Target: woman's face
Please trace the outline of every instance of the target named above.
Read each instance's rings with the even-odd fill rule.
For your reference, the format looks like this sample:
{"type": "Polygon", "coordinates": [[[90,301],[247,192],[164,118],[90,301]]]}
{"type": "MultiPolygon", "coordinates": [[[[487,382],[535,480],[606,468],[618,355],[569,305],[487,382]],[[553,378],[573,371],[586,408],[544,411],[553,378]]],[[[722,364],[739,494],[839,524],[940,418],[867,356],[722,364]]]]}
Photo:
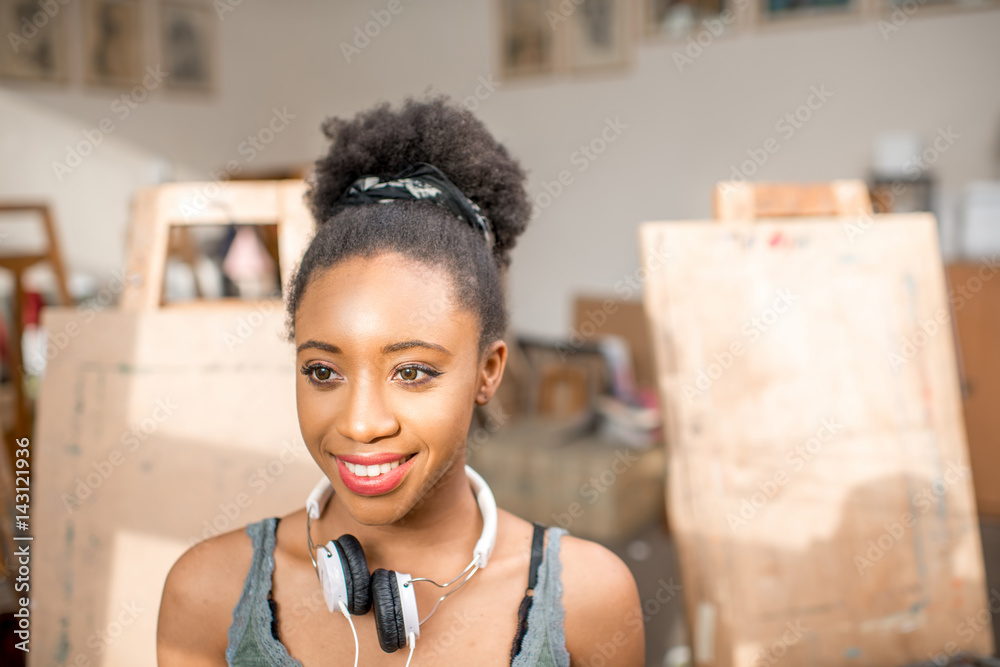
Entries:
{"type": "MultiPolygon", "coordinates": [[[[368,526],[397,522],[457,464],[464,465],[465,443],[474,405],[490,382],[490,353],[481,365],[478,352],[479,325],[476,315],[451,303],[451,278],[443,269],[424,266],[394,252],[370,258],[355,257],[341,262],[314,277],[301,298],[295,320],[295,343],[297,350],[297,410],[302,435],[311,455],[333,483],[335,493],[355,519],[368,526]]],[[[499,376],[506,355],[501,354],[499,376]]]]}

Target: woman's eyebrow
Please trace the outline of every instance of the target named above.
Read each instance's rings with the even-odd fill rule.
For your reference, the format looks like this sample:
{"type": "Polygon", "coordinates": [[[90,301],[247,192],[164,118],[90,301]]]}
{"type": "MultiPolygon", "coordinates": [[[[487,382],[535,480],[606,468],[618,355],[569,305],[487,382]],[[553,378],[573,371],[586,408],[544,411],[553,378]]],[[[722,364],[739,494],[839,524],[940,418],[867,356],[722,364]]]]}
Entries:
{"type": "Polygon", "coordinates": [[[339,354],[342,352],[340,348],[334,345],[314,340],[308,340],[297,347],[297,353],[307,349],[319,349],[334,354],[339,354]]]}
{"type": "Polygon", "coordinates": [[[450,356],[451,352],[441,345],[417,339],[413,340],[405,341],[390,344],[383,347],[382,354],[388,354],[416,347],[423,347],[440,351],[450,356]]]}
{"type": "MultiPolygon", "coordinates": [[[[450,356],[452,353],[446,348],[438,344],[416,339],[389,344],[383,347],[382,354],[389,354],[415,347],[423,347],[434,350],[440,351],[450,356]]],[[[307,349],[319,349],[334,354],[339,354],[343,351],[338,347],[328,343],[312,340],[308,340],[297,347],[297,353],[307,349]]]]}

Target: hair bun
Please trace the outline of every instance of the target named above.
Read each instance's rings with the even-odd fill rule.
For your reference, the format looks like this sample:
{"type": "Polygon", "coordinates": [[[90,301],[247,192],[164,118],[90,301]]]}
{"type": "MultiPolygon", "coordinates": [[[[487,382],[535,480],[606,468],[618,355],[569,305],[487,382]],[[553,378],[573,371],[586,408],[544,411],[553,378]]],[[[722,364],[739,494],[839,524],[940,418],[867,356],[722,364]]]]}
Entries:
{"type": "Polygon", "coordinates": [[[388,179],[420,162],[428,163],[441,171],[470,200],[475,203],[491,224],[495,238],[493,255],[502,266],[509,266],[509,251],[525,228],[530,217],[531,208],[524,186],[526,176],[519,164],[470,111],[455,104],[446,95],[438,95],[425,101],[407,98],[399,109],[395,110],[386,102],[346,120],[335,118],[328,119],[323,126],[324,133],[331,141],[328,153],[318,161],[306,199],[317,221],[326,221],[346,206],[339,200],[355,180],[368,174],[388,179]]]}

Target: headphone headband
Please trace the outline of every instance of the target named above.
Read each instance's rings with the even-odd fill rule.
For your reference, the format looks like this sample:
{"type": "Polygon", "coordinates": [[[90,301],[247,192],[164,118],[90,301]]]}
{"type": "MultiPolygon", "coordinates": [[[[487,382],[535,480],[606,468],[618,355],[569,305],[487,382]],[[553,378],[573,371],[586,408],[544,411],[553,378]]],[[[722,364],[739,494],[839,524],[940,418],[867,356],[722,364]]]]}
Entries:
{"type": "MultiPolygon", "coordinates": [[[[469,466],[465,465],[466,476],[472,485],[483,520],[483,530],[474,548],[473,555],[477,562],[478,567],[482,568],[486,567],[496,541],[498,514],[495,499],[489,486],[481,476],[469,466]]],[[[309,518],[313,520],[318,519],[333,493],[333,488],[328,478],[324,475],[309,495],[307,500],[306,507],[309,518]]]]}
{"type": "Polygon", "coordinates": [[[495,499],[490,488],[482,477],[468,465],[465,465],[465,471],[476,493],[477,500],[483,519],[483,529],[481,535],[474,548],[473,555],[479,559],[478,567],[485,568],[492,553],[496,539],[498,515],[495,499]]]}

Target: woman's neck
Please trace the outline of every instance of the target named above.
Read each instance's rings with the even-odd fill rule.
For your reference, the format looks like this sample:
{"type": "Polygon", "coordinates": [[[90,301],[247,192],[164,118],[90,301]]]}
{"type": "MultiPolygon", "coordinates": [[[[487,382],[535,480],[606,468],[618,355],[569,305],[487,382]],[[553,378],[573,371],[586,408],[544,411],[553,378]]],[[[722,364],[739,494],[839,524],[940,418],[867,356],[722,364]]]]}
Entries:
{"type": "Polygon", "coordinates": [[[460,460],[448,470],[429,492],[425,494],[407,515],[392,524],[372,526],[362,524],[353,518],[335,493],[331,498],[320,522],[313,522],[314,538],[326,540],[347,533],[354,535],[363,546],[370,571],[380,567],[410,572],[415,576],[442,577],[451,573],[447,579],[452,577],[471,560],[473,549],[482,531],[483,521],[475,496],[464,470],[464,460],[460,460]]]}

